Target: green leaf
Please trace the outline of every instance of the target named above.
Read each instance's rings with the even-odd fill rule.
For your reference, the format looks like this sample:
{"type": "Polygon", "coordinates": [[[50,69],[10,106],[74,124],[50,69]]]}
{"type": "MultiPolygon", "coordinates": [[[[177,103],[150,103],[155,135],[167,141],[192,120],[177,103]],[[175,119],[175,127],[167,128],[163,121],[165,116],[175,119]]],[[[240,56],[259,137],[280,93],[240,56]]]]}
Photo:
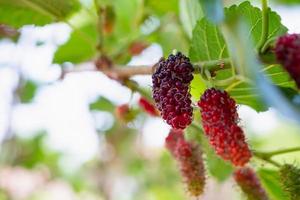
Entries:
{"type": "Polygon", "coordinates": [[[262,184],[271,198],[273,200],[288,200],[286,193],[284,191],[281,186],[280,181],[279,175],[278,171],[271,170],[267,169],[262,169],[258,171],[258,174],[261,180],[262,184]]]}
{"type": "Polygon", "coordinates": [[[19,92],[19,96],[22,103],[27,103],[31,101],[34,96],[37,89],[37,87],[36,83],[35,83],[31,81],[26,81],[22,87],[20,88],[18,92],[19,92]]]}
{"type": "MultiPolygon", "coordinates": [[[[204,18],[197,23],[197,24],[194,30],[189,54],[192,61],[195,62],[202,62],[214,60],[221,60],[229,57],[228,48],[225,42],[224,37],[216,25],[204,18]]],[[[231,19],[235,20],[238,19],[243,19],[245,24],[246,39],[250,41],[252,37],[255,44],[259,42],[262,31],[261,26],[261,12],[258,8],[254,7],[248,2],[245,2],[237,6],[235,5],[225,10],[225,13],[227,21],[231,19]]],[[[227,90],[234,99],[240,104],[248,105],[257,110],[258,111],[263,111],[267,109],[263,102],[258,95],[258,91],[255,86],[244,81],[237,80],[229,84],[218,87],[227,90]]],[[[289,87],[294,88],[294,84],[290,79],[289,75],[284,71],[280,65],[272,65],[270,66],[266,66],[263,70],[271,79],[276,85],[283,87],[289,87]]],[[[274,12],[270,10],[269,13],[269,22],[270,26],[268,39],[284,34],[288,30],[280,23],[280,17],[274,12]]],[[[216,74],[215,80],[223,80],[232,77],[232,70],[218,70],[216,74]]],[[[199,84],[199,80],[194,80],[192,83],[192,95],[197,99],[200,94],[194,91],[200,87],[200,92],[203,86],[199,84]]],[[[238,48],[232,50],[231,55],[233,58],[238,57],[241,59],[238,55],[239,51],[238,48]]],[[[236,37],[234,35],[232,39],[236,37]]]]}
{"type": "Polygon", "coordinates": [[[203,13],[201,9],[201,7],[198,0],[180,0],[179,5],[180,10],[179,14],[182,25],[187,35],[191,38],[192,38],[192,32],[196,24],[197,20],[198,20],[203,17],[203,13]]]}
{"type": "MultiPolygon", "coordinates": [[[[234,56],[234,62],[238,68],[242,70],[247,77],[252,80],[251,82],[253,86],[257,89],[259,95],[264,101],[267,105],[276,108],[280,112],[286,116],[296,121],[300,122],[300,111],[299,106],[297,102],[291,101],[288,98],[281,90],[279,87],[273,85],[270,78],[266,77],[264,73],[261,72],[265,69],[255,55],[253,43],[247,39],[247,28],[246,23],[242,20],[235,20],[230,23],[231,24],[227,23],[224,27],[224,33],[226,33],[226,37],[230,45],[230,49],[234,51],[234,50],[238,49],[234,56]]],[[[278,82],[274,84],[279,84],[283,82],[279,82],[278,82]]],[[[282,83],[286,84],[286,80],[282,83]]],[[[279,78],[280,81],[283,79],[279,78]]]]}
{"type": "Polygon", "coordinates": [[[206,61],[215,60],[219,60],[223,58],[228,58],[228,53],[224,38],[223,37],[219,30],[213,23],[209,22],[206,18],[202,18],[197,24],[193,32],[193,36],[192,38],[190,51],[189,55],[191,60],[195,62],[206,61]]]}
{"type": "Polygon", "coordinates": [[[270,65],[264,68],[262,71],[265,72],[268,77],[275,83],[277,83],[277,85],[281,87],[285,87],[296,88],[295,82],[292,79],[289,75],[284,69],[281,65],[277,64],[273,64],[275,65],[270,65]]]}
{"type": "Polygon", "coordinates": [[[99,97],[98,99],[89,106],[90,110],[96,110],[112,112],[115,110],[115,105],[107,99],[103,97],[99,97]]]}
{"type": "Polygon", "coordinates": [[[162,24],[160,28],[149,36],[148,39],[149,42],[154,42],[159,43],[162,47],[164,55],[164,56],[168,56],[174,49],[180,50],[183,54],[187,54],[188,50],[188,39],[182,29],[180,25],[170,17],[165,19],[160,23],[162,24]]]}
{"type": "Polygon", "coordinates": [[[192,82],[191,81],[190,92],[195,101],[198,101],[200,98],[201,94],[205,91],[206,87],[205,82],[204,82],[199,74],[194,74],[194,78],[192,82]]]}
{"type": "Polygon", "coordinates": [[[232,174],[233,168],[231,164],[227,162],[220,158],[210,146],[207,146],[206,154],[206,158],[208,169],[211,175],[216,178],[219,182],[223,182],[224,181],[232,174]]]}
{"type": "MultiPolygon", "coordinates": [[[[262,31],[262,14],[261,10],[257,7],[252,6],[249,1],[246,1],[237,6],[235,5],[234,5],[227,9],[225,9],[225,14],[227,18],[233,17],[245,20],[246,24],[247,30],[246,29],[248,39],[253,41],[255,47],[259,42],[261,37],[262,31]]],[[[268,39],[274,38],[284,34],[287,32],[287,28],[283,25],[281,23],[281,19],[279,15],[275,12],[269,9],[268,11],[269,15],[269,30],[268,39]]]]}
{"type": "Polygon", "coordinates": [[[29,24],[40,25],[44,25],[53,22],[58,21],[62,21],[68,17],[80,8],[80,3],[76,0],[0,0],[0,19],[1,23],[7,24],[13,27],[18,28],[23,27],[21,26],[29,24]]]}
{"type": "Polygon", "coordinates": [[[215,23],[219,23],[223,20],[224,16],[223,5],[222,0],[199,0],[199,1],[201,4],[206,17],[211,21],[215,23]]]}
{"type": "MultiPolygon", "coordinates": [[[[191,44],[190,53],[190,57],[192,61],[196,62],[214,60],[218,60],[222,58],[228,58],[228,51],[225,43],[224,38],[217,27],[213,23],[209,22],[206,18],[202,18],[197,24],[193,32],[193,36],[191,44]]],[[[234,5],[229,8],[225,10],[226,18],[243,18],[246,23],[247,30],[245,30],[249,39],[253,39],[255,46],[259,42],[262,31],[262,16],[261,12],[259,8],[252,6],[248,1],[238,5],[239,6],[234,5]]],[[[269,11],[269,32],[268,39],[281,35],[287,32],[287,28],[282,25],[280,17],[274,11],[269,11]]]]}
{"type": "Polygon", "coordinates": [[[136,34],[135,31],[138,32],[140,31],[137,28],[136,23],[140,21],[140,16],[138,16],[142,13],[136,11],[142,11],[142,9],[139,5],[137,0],[113,0],[115,1],[111,1],[113,5],[116,15],[116,29],[115,33],[119,35],[123,34],[123,37],[128,35],[125,34],[136,34]]]}
{"type": "Polygon", "coordinates": [[[167,13],[173,12],[178,13],[178,0],[170,0],[166,1],[156,0],[146,0],[145,3],[146,7],[151,10],[153,14],[161,16],[166,14],[167,13]]]}
{"type": "Polygon", "coordinates": [[[230,85],[226,87],[223,87],[223,89],[225,89],[229,92],[230,96],[234,98],[238,104],[248,105],[249,106],[253,108],[257,111],[266,111],[267,109],[267,107],[261,99],[258,93],[258,91],[252,84],[246,83],[242,81],[236,81],[230,85]]]}
{"type": "Polygon", "coordinates": [[[69,62],[78,63],[92,58],[96,53],[97,36],[97,32],[96,25],[92,23],[90,23],[74,30],[71,35],[69,40],[63,45],[59,47],[54,56],[54,62],[57,63],[69,62]]]}

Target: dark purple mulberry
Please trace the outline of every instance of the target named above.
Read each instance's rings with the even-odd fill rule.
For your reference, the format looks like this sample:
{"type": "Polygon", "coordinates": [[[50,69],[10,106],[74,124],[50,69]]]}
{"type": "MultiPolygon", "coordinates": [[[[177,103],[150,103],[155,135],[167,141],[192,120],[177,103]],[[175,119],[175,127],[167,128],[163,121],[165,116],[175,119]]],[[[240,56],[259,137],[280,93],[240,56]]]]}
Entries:
{"type": "Polygon", "coordinates": [[[187,127],[192,121],[192,114],[193,112],[191,104],[191,96],[189,92],[189,86],[193,78],[193,73],[194,69],[188,58],[180,53],[175,54],[177,55],[170,55],[167,60],[163,59],[158,63],[158,67],[155,72],[152,76],[153,88],[153,97],[156,103],[157,108],[161,111],[162,118],[169,124],[174,128],[183,129],[187,127]]]}
{"type": "Polygon", "coordinates": [[[280,62],[290,75],[295,81],[297,85],[298,88],[300,88],[300,34],[288,34],[278,38],[275,48],[275,53],[278,61],[280,62]]]}

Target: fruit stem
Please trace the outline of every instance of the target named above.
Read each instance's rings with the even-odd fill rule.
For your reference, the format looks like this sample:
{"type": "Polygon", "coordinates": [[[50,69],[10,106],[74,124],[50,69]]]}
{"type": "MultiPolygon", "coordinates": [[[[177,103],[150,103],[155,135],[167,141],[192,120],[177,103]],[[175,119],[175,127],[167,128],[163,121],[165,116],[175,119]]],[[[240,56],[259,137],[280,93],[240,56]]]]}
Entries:
{"type": "Polygon", "coordinates": [[[212,77],[210,73],[210,71],[205,69],[204,72],[204,76],[205,74],[206,79],[203,79],[206,80],[207,79],[207,81],[206,81],[205,82],[208,88],[209,87],[214,87],[214,85],[212,77]]]}
{"type": "Polygon", "coordinates": [[[269,152],[255,152],[257,153],[264,156],[265,157],[271,158],[271,157],[282,154],[296,152],[296,151],[300,151],[300,147],[292,147],[294,148],[290,148],[278,150],[269,152]]]}
{"type": "Polygon", "coordinates": [[[257,48],[258,48],[258,52],[261,53],[263,52],[263,47],[265,44],[268,38],[269,25],[269,21],[268,4],[268,0],[261,0],[262,4],[262,33],[260,41],[257,48]]]}
{"type": "Polygon", "coordinates": [[[200,62],[194,64],[195,72],[196,73],[200,73],[205,69],[211,71],[216,71],[222,69],[227,69],[231,67],[231,62],[229,58],[223,58],[225,59],[217,60],[212,60],[208,61],[200,62]]]}
{"type": "Polygon", "coordinates": [[[137,83],[129,79],[125,80],[122,83],[123,85],[127,87],[134,92],[137,92],[148,100],[149,102],[154,103],[152,98],[150,94],[146,91],[140,87],[139,86],[137,83]]]}
{"type": "Polygon", "coordinates": [[[274,44],[274,41],[278,38],[274,37],[271,37],[273,38],[268,39],[262,47],[260,53],[264,54],[272,45],[273,42],[274,44]]]}
{"type": "Polygon", "coordinates": [[[192,122],[190,126],[197,130],[202,132],[203,131],[201,127],[201,126],[194,122],[192,122]]]}
{"type": "Polygon", "coordinates": [[[254,156],[259,159],[263,161],[267,162],[275,166],[280,168],[281,166],[282,165],[277,162],[271,159],[270,156],[265,154],[266,153],[257,152],[253,152],[253,156],[254,156]]]}

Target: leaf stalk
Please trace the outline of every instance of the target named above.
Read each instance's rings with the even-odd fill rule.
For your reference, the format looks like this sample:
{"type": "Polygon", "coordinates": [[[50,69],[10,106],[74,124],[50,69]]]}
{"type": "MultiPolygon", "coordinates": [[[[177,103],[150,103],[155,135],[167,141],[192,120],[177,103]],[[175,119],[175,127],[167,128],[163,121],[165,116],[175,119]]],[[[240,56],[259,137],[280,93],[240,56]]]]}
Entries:
{"type": "Polygon", "coordinates": [[[264,46],[268,38],[269,30],[269,15],[268,4],[268,0],[261,0],[262,4],[262,33],[260,41],[257,48],[259,53],[262,53],[263,49],[264,46]]]}

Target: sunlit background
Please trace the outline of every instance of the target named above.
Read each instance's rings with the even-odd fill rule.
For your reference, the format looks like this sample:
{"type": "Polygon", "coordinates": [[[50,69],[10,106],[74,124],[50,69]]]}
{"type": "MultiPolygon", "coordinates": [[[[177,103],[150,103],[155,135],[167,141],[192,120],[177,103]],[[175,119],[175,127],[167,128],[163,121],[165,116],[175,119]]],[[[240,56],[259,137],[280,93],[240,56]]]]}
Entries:
{"type": "MultiPolygon", "coordinates": [[[[0,199],[8,199],[75,200],[79,199],[90,200],[102,199],[121,200],[177,200],[186,199],[185,190],[181,183],[175,163],[164,148],[164,140],[170,128],[159,118],[153,117],[141,112],[136,119],[127,125],[116,118],[113,107],[127,103],[133,108],[139,110],[137,103],[139,95],[133,94],[129,89],[110,79],[100,72],[69,73],[61,80],[61,66],[52,63],[53,56],[58,46],[66,42],[71,32],[71,28],[67,24],[58,23],[41,27],[27,26],[21,29],[21,34],[17,42],[6,39],[0,40],[0,136],[1,140],[0,199]],[[107,102],[103,110],[100,105],[103,101],[107,102]]],[[[242,125],[252,146],[258,149],[269,150],[283,147],[300,145],[299,127],[279,114],[273,109],[263,113],[259,113],[246,106],[240,106],[239,111],[242,125]]],[[[224,199],[240,199],[240,194],[231,180],[219,183],[211,177],[203,199],[211,200],[224,199]]],[[[281,15],[283,24],[288,27],[290,32],[300,32],[300,7],[288,7],[273,5],[273,9],[281,15]]],[[[157,62],[163,55],[162,49],[158,43],[153,43],[140,54],[132,58],[128,65],[151,65],[157,62]]],[[[142,86],[151,88],[151,76],[137,76],[133,78],[142,86]]],[[[295,154],[291,154],[289,161],[293,161],[295,154]]],[[[72,64],[67,62],[68,67],[72,68],[72,64]]],[[[82,65],[91,65],[91,63],[83,63],[82,65]]]]}

